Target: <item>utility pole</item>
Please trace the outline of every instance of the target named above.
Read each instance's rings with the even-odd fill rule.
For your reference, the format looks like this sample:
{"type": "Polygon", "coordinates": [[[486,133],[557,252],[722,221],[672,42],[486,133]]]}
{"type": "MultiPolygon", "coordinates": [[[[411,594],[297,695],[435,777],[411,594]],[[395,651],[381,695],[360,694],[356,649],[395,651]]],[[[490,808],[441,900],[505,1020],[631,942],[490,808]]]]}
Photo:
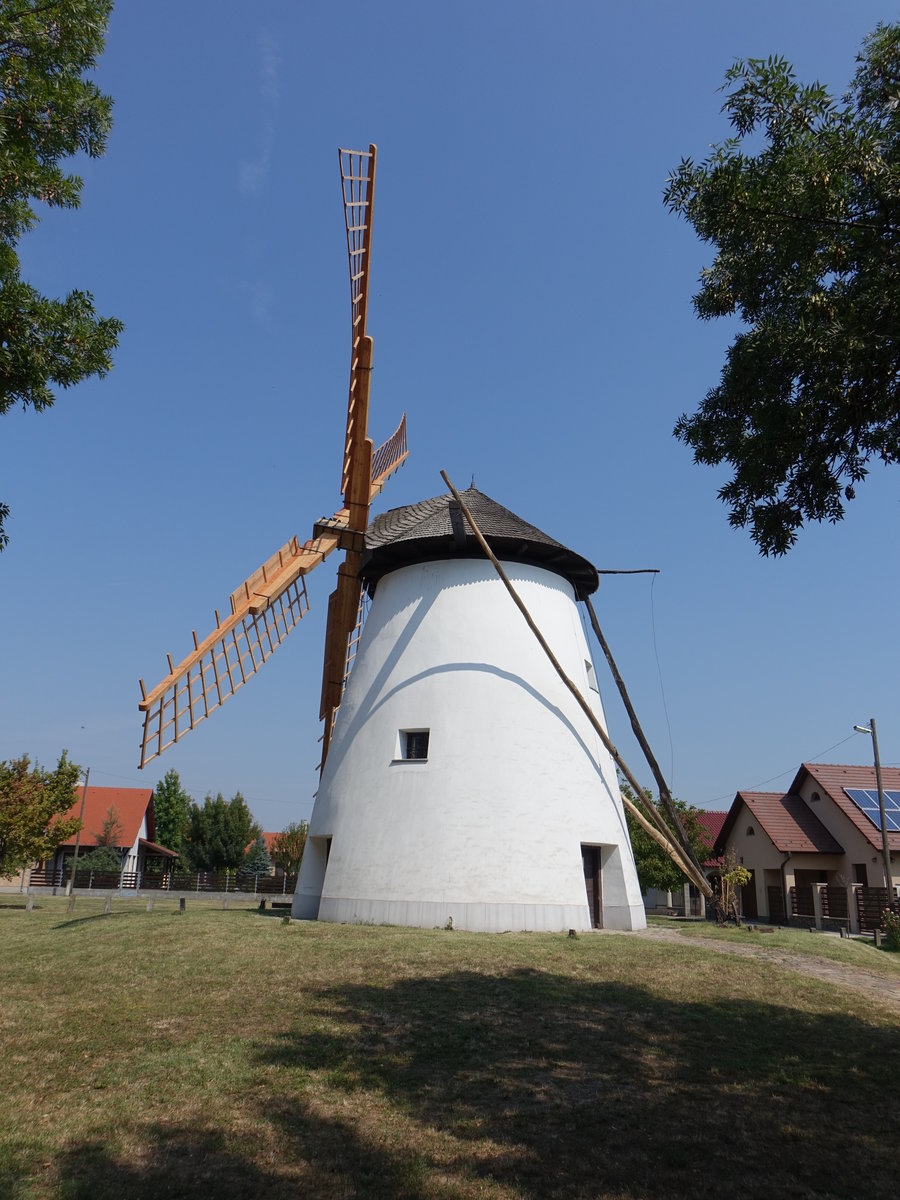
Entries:
{"type": "Polygon", "coordinates": [[[870,734],[872,738],[882,836],[882,846],[883,866],[889,904],[893,899],[893,890],[891,864],[885,808],[880,759],[879,754],[875,718],[871,717],[869,727],[854,725],[854,731],[870,734]]]}
{"type": "MultiPolygon", "coordinates": [[[[75,877],[80,844],[81,825],[76,835],[75,851],[74,851],[71,880],[68,886],[69,902],[67,910],[72,911],[74,907],[75,897],[74,893],[75,877]]],[[[86,771],[82,792],[80,815],[79,819],[83,824],[86,796],[90,772],[89,766],[86,771]]]]}

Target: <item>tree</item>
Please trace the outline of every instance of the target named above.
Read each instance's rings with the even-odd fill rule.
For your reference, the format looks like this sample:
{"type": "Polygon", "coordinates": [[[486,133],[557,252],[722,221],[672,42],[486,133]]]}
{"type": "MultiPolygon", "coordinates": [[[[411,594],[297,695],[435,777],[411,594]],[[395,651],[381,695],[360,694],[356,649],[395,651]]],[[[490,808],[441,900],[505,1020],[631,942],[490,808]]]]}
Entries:
{"type": "Polygon", "coordinates": [[[110,805],[103,819],[100,832],[95,835],[96,844],[98,847],[121,848],[123,832],[121,823],[114,805],[110,805]]]}
{"type": "MultiPolygon", "coordinates": [[[[39,222],[35,201],[53,207],[78,208],[83,180],[60,169],[60,161],[81,152],[95,159],[104,153],[111,124],[112,101],[84,74],[94,68],[103,46],[113,0],[11,0],[0,11],[0,415],[17,403],[42,411],[54,403],[53,386],[67,388],[91,376],[107,374],[123,323],[96,315],[91,293],[74,289],[62,300],[45,297],[21,278],[17,245],[20,237],[39,222]]],[[[0,503],[0,551],[9,542],[3,523],[10,513],[7,505],[0,503]]]]}
{"type": "Polygon", "coordinates": [[[293,874],[299,872],[301,862],[308,834],[308,822],[304,820],[298,823],[291,823],[275,837],[272,844],[271,857],[273,862],[286,873],[293,874]]]}
{"type": "Polygon", "coordinates": [[[254,841],[244,856],[243,870],[254,875],[268,875],[271,868],[271,861],[266,848],[262,832],[258,832],[254,841]]]}
{"type": "Polygon", "coordinates": [[[111,844],[102,844],[84,854],[79,854],[77,865],[77,872],[80,876],[81,871],[92,871],[96,873],[120,873],[122,869],[122,851],[111,844]]]}
{"type": "Polygon", "coordinates": [[[229,802],[225,802],[220,792],[215,799],[208,794],[202,806],[192,803],[190,810],[186,849],[191,869],[215,871],[235,869],[241,865],[245,848],[261,831],[239,791],[229,802]]]}
{"type": "Polygon", "coordinates": [[[81,821],[76,817],[62,819],[62,815],[73,807],[75,787],[80,771],[78,766],[68,761],[64,750],[53,772],[42,769],[36,762],[32,770],[28,756],[0,763],[0,878],[10,877],[20,869],[50,858],[59,844],[76,834],[81,827],[81,821]]]}
{"type": "Polygon", "coordinates": [[[717,249],[713,266],[703,269],[693,307],[702,319],[738,314],[745,325],[728,350],[720,380],[692,415],[682,414],[673,431],[701,464],[731,464],[734,476],[718,491],[734,527],[748,527],[761,553],[779,555],[791,548],[804,521],[839,521],[873,458],[894,464],[900,457],[900,26],[880,24],[864,42],[850,90],[838,103],[819,82],[804,87],[784,58],[738,60],[726,74],[724,107],[735,132],[698,165],[686,157],[667,180],[664,203],[717,249]]]}
{"type": "Polygon", "coordinates": [[[188,832],[192,799],[182,786],[177,771],[171,768],[154,789],[153,799],[155,826],[155,834],[157,843],[180,854],[183,849],[188,832]]]}
{"type": "MultiPolygon", "coordinates": [[[[626,818],[640,886],[643,891],[651,887],[665,891],[680,889],[685,881],[685,877],[656,841],[651,838],[626,809],[626,818]]],[[[705,838],[705,831],[700,821],[701,811],[676,799],[674,803],[694,852],[701,863],[709,857],[710,848],[705,838]]],[[[634,794],[627,784],[621,784],[622,792],[635,803],[634,794]]],[[[651,796],[649,790],[645,794],[651,796]]]]}
{"type": "Polygon", "coordinates": [[[109,873],[119,873],[122,869],[123,850],[122,845],[123,829],[115,807],[110,805],[101,823],[101,830],[94,834],[95,848],[78,857],[77,867],[78,871],[82,870],[109,873]]]}
{"type": "Polygon", "coordinates": [[[751,872],[738,862],[736,852],[733,847],[727,849],[717,872],[719,884],[720,912],[724,912],[724,918],[719,920],[720,925],[732,918],[737,926],[742,925],[738,900],[738,889],[748,884],[752,877],[751,872]]]}

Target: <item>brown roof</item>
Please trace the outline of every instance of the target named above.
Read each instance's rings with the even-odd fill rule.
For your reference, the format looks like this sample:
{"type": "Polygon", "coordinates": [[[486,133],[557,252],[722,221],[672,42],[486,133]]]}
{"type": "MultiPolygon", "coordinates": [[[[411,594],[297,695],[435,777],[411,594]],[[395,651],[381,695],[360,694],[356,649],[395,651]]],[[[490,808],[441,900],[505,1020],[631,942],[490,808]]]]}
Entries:
{"type": "MultiPolygon", "coordinates": [[[[88,786],[85,799],[84,821],[80,842],[82,848],[97,844],[97,837],[102,833],[103,823],[111,806],[122,830],[116,845],[120,848],[130,848],[138,836],[143,818],[147,814],[147,837],[151,842],[156,837],[152,806],[153,789],[88,786]]],[[[83,788],[76,786],[75,793],[76,798],[71,808],[63,815],[67,818],[80,816],[83,788]]],[[[76,839],[73,834],[62,846],[74,846],[76,839]]]]}
{"type": "MultiPolygon", "coordinates": [[[[453,496],[445,494],[410,505],[390,510],[376,517],[366,532],[366,549],[360,574],[367,583],[374,584],[387,572],[410,563],[457,557],[483,557],[483,551],[461,512],[453,512],[453,496]]],[[[561,544],[472,486],[460,495],[498,559],[542,566],[569,579],[580,600],[597,590],[599,581],[596,569],[590,562],[561,544]]]]}
{"type": "MultiPolygon", "coordinates": [[[[845,793],[844,788],[876,790],[877,780],[874,766],[803,763],[792,785],[792,790],[796,791],[808,777],[834,802],[874,848],[880,850],[882,846],[882,831],[868,819],[845,793]]],[[[900,767],[882,767],[882,783],[885,790],[900,791],[900,767]]],[[[888,830],[888,849],[900,852],[900,832],[888,830]]]]}
{"type": "Polygon", "coordinates": [[[739,791],[717,838],[716,850],[723,850],[740,813],[741,806],[745,805],[778,851],[785,853],[844,854],[843,849],[798,794],[747,792],[739,791]]]}

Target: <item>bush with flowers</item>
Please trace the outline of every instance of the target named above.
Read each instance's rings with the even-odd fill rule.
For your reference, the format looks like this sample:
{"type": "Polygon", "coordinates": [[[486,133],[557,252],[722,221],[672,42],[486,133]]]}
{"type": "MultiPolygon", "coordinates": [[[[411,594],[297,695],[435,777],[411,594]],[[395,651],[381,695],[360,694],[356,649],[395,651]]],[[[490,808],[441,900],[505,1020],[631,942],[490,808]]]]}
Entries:
{"type": "Polygon", "coordinates": [[[885,931],[885,944],[888,949],[894,951],[900,951],[900,914],[894,912],[890,909],[885,909],[883,917],[883,923],[885,931]]]}

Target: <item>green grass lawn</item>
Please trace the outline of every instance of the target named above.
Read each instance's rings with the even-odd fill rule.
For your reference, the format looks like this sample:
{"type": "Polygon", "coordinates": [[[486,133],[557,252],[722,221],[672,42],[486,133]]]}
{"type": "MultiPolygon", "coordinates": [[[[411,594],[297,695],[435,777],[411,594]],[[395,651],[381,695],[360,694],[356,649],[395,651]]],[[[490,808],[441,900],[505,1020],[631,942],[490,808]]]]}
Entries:
{"type": "Polygon", "coordinates": [[[289,1197],[490,1198],[766,1196],[883,1198],[897,1194],[896,1100],[900,1066],[900,1014],[863,997],[769,963],[714,953],[697,935],[669,944],[628,936],[495,935],[298,923],[189,900],[184,916],[163,902],[150,914],[141,906],[80,899],[72,915],[61,900],[41,899],[28,914],[17,897],[0,897],[0,1039],[3,1091],[0,1107],[0,1196],[5,1200],[289,1197]]]}

